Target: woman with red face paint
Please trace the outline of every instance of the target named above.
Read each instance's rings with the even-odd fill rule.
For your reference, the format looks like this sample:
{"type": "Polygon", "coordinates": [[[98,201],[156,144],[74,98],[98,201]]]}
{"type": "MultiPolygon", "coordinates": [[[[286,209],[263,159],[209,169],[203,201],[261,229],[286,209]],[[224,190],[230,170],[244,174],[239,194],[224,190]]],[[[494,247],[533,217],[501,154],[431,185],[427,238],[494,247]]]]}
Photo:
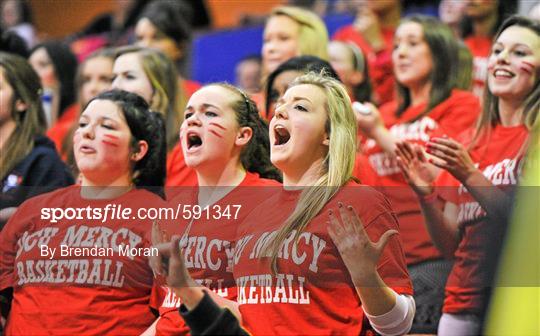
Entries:
{"type": "Polygon", "coordinates": [[[392,55],[395,76],[398,84],[398,100],[381,106],[380,114],[373,106],[368,110],[368,115],[357,110],[357,118],[360,132],[367,138],[357,161],[357,175],[363,183],[378,187],[390,200],[400,222],[400,232],[409,269],[415,290],[415,296],[417,303],[417,313],[412,331],[418,333],[435,333],[440,315],[440,310],[444,297],[444,285],[451,266],[434,246],[424,226],[420,206],[414,194],[400,172],[394,151],[398,141],[406,140],[423,144],[433,136],[455,136],[463,130],[472,127],[480,109],[478,99],[471,93],[457,89],[458,77],[458,43],[450,28],[433,18],[422,16],[413,16],[402,21],[395,33],[395,47],[392,55]]]}
{"type": "Polygon", "coordinates": [[[0,290],[2,294],[12,292],[11,310],[7,318],[6,335],[53,334],[140,334],[154,320],[148,306],[154,276],[148,265],[149,241],[144,237],[151,229],[151,222],[138,209],[161,205],[161,198],[143,188],[149,188],[161,195],[165,172],[165,146],[163,121],[156,113],[150,112],[145,101],[137,95],[123,91],[109,91],[99,95],[90,102],[79,118],[79,126],[74,136],[74,151],[78,168],[81,173],[81,186],[73,186],[33,198],[22,204],[0,234],[0,290]],[[119,216],[120,208],[126,216],[119,216]]]}
{"type": "MultiPolygon", "coordinates": [[[[230,254],[233,250],[237,225],[249,214],[250,210],[263,201],[280,185],[275,179],[280,179],[280,174],[270,162],[268,127],[260,116],[255,104],[242,90],[227,84],[217,83],[207,85],[196,92],[188,102],[180,132],[180,141],[187,166],[195,170],[198,180],[198,188],[182,188],[168,189],[168,195],[175,195],[168,201],[171,207],[188,204],[202,208],[214,209],[240,206],[237,214],[234,218],[226,216],[218,219],[213,212],[211,219],[204,215],[200,218],[161,224],[161,229],[169,235],[182,235],[190,247],[185,253],[188,269],[193,279],[206,286],[218,295],[230,300],[236,300],[236,286],[233,278],[230,254]],[[199,252],[204,248],[205,261],[199,261],[199,252]]],[[[155,307],[160,313],[160,317],[148,331],[148,334],[167,335],[187,334],[189,330],[178,313],[180,301],[172,290],[165,287],[155,286],[153,299],[155,307]]]]}
{"type": "Polygon", "coordinates": [[[439,335],[475,335],[481,333],[481,315],[485,306],[486,284],[491,282],[485,276],[487,255],[484,249],[488,239],[494,239],[494,226],[509,215],[509,197],[507,193],[519,180],[524,161],[527,143],[539,139],[529,139],[530,132],[538,128],[540,105],[540,23],[521,17],[512,17],[503,23],[495,38],[488,65],[488,87],[483,109],[476,130],[465,135],[468,148],[449,137],[434,137],[427,144],[427,157],[420,146],[400,142],[397,150],[404,175],[418,196],[429,232],[436,245],[444,255],[455,260],[447,283],[443,314],[439,326],[439,335]],[[443,187],[433,190],[433,175],[426,174],[425,166],[429,163],[445,170],[435,185],[454,187],[447,191],[443,187]]]}

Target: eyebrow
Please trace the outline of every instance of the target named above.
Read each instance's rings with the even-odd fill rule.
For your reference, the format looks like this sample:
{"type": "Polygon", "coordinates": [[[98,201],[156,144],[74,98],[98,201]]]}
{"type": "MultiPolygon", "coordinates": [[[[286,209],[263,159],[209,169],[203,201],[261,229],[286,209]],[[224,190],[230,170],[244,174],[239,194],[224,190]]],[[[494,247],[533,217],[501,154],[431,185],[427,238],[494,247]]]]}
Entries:
{"type": "MultiPolygon", "coordinates": [[[[202,107],[206,108],[211,107],[216,109],[221,110],[218,106],[212,104],[204,103],[203,102],[202,107]]],[[[188,105],[185,110],[189,110],[191,111],[196,109],[193,106],[189,105],[188,105]]]]}
{"type": "MultiPolygon", "coordinates": [[[[292,98],[292,101],[295,102],[301,100],[305,100],[313,104],[313,102],[309,99],[305,97],[300,97],[296,96],[292,98]]],[[[285,98],[281,97],[277,100],[276,104],[279,104],[284,103],[284,99],[285,98]]]]}
{"type": "MultiPolygon", "coordinates": [[[[519,43],[515,43],[511,46],[517,46],[524,47],[529,49],[533,49],[530,46],[522,43],[517,42],[519,43]]],[[[492,45],[505,45],[504,43],[497,41],[492,45]]]]}

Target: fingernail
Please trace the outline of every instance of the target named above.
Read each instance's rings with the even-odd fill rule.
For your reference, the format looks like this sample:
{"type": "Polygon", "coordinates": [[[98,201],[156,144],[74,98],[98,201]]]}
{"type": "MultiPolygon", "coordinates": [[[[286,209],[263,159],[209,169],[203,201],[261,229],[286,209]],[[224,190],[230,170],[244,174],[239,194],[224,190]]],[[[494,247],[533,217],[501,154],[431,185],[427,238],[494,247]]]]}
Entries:
{"type": "Polygon", "coordinates": [[[338,205],[340,208],[344,206],[343,205],[341,202],[338,202],[338,205]]]}
{"type": "Polygon", "coordinates": [[[327,212],[331,215],[333,215],[333,211],[331,209],[327,212]]]}
{"type": "Polygon", "coordinates": [[[353,207],[349,205],[347,208],[352,211],[353,209],[353,207]]]}
{"type": "Polygon", "coordinates": [[[432,153],[431,147],[430,149],[429,146],[426,150],[427,153],[432,153]]]}

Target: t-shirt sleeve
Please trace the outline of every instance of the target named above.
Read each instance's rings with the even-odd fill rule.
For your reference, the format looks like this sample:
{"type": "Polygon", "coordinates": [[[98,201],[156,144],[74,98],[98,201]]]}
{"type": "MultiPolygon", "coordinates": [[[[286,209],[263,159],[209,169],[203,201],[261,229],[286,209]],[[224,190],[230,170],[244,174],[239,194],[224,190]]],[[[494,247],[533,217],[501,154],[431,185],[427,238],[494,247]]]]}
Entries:
{"type": "Polygon", "coordinates": [[[0,232],[0,291],[5,289],[14,287],[15,283],[15,263],[18,247],[18,239],[22,236],[26,226],[31,225],[32,207],[29,203],[33,202],[24,202],[11,217],[0,232]]]}

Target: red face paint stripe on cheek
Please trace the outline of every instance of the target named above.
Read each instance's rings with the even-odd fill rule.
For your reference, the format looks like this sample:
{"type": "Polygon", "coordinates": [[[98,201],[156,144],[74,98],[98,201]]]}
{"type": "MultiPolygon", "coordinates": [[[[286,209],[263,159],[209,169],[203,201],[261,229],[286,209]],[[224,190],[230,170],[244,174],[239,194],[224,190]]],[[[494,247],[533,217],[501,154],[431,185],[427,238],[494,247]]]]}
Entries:
{"type": "Polygon", "coordinates": [[[209,125],[212,125],[217,127],[223,130],[225,130],[227,129],[223,126],[213,122],[209,123],[209,125]]]}
{"type": "Polygon", "coordinates": [[[106,134],[103,136],[113,140],[119,140],[119,137],[113,135],[107,134],[106,134]]]}
{"type": "Polygon", "coordinates": [[[210,132],[220,138],[222,138],[222,135],[219,134],[215,131],[214,130],[210,130],[210,132]]]}
{"type": "Polygon", "coordinates": [[[520,69],[528,73],[528,74],[532,74],[533,70],[535,66],[531,63],[524,61],[522,61],[521,64],[520,69]]]}
{"type": "Polygon", "coordinates": [[[118,147],[118,144],[116,143],[105,140],[102,140],[102,143],[115,147],[118,147]]]}

